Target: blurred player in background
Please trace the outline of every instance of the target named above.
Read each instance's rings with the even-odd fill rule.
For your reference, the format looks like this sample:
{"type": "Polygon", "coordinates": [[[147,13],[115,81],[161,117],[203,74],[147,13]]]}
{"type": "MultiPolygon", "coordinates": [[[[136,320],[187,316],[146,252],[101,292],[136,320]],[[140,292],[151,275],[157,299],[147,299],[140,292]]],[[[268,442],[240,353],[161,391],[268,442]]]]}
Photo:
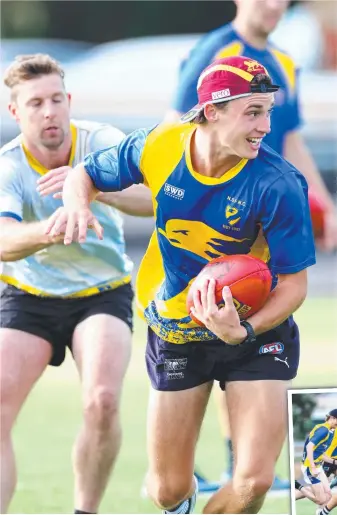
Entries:
{"type": "Polygon", "coordinates": [[[45,230],[49,217],[61,204],[52,194],[62,191],[64,180],[71,167],[82,161],[87,153],[118,144],[125,135],[111,126],[81,121],[70,121],[70,96],[66,94],[63,80],[64,74],[58,63],[47,55],[39,54],[17,58],[5,72],[5,83],[10,89],[10,112],[20,126],[21,134],[0,150],[0,224],[1,280],[7,284],[1,295],[0,361],[2,365],[1,374],[1,513],[5,513],[15,489],[16,477],[15,462],[11,438],[11,430],[24,401],[48,364],[59,366],[64,360],[66,347],[71,349],[81,379],[83,398],[83,425],[74,447],[73,462],[75,477],[75,508],[77,513],[96,513],[120,447],[121,433],[119,417],[120,394],[131,351],[132,311],[133,290],[130,283],[132,264],[126,255],[120,214],[111,205],[135,215],[152,215],[152,203],[148,188],[135,186],[123,194],[101,194],[92,208],[105,231],[105,242],[98,242],[91,232],[85,245],[63,246],[63,236],[54,237],[46,236],[45,230]]]}
{"type": "Polygon", "coordinates": [[[297,480],[295,483],[295,499],[298,500],[305,498],[305,497],[320,505],[328,503],[331,499],[331,491],[327,475],[323,467],[324,459],[333,441],[335,430],[337,427],[337,408],[327,414],[325,423],[315,425],[305,440],[301,468],[305,483],[310,486],[302,486],[297,480]]]}
{"type": "Polygon", "coordinates": [[[227,391],[235,460],[234,479],[213,495],[204,509],[204,513],[257,513],[263,504],[266,494],[273,482],[275,464],[283,445],[287,428],[286,391],[297,370],[299,355],[298,329],[291,315],[305,300],[307,288],[307,268],[316,262],[305,179],[294,167],[261,141],[270,131],[270,113],[278,86],[273,84],[264,67],[254,60],[242,56],[218,60],[202,72],[199,81],[199,103],[182,118],[183,124],[162,124],[151,130],[138,130],[131,134],[117,147],[90,154],[66,179],[63,191],[64,207],[57,210],[51,219],[47,232],[55,237],[65,231],[64,242],[85,241],[88,226],[93,225],[99,238],[103,237],[101,227],[89,207],[98,190],[113,191],[123,189],[135,183],[146,183],[152,191],[156,213],[156,228],[138,274],[137,284],[138,304],[149,327],[146,355],[147,368],[152,386],[148,416],[148,445],[149,467],[147,487],[150,498],[167,513],[191,513],[196,502],[196,486],[193,475],[195,449],[214,379],[227,391]],[[260,310],[241,324],[229,288],[223,288],[225,306],[219,310],[215,302],[215,280],[205,281],[195,293],[193,315],[204,323],[205,327],[198,326],[187,312],[186,299],[190,284],[210,258],[238,253],[256,256],[266,261],[279,281],[260,310]],[[281,342],[277,357],[268,352],[270,342],[281,342]],[[225,212],[232,214],[232,225],[226,225],[225,212]],[[263,438],[263,446],[256,445],[263,438]]]}
{"type": "MultiPolygon", "coordinates": [[[[323,457],[324,462],[323,463],[323,467],[327,476],[327,477],[331,479],[330,488],[334,488],[337,484],[337,432],[335,429],[334,436],[332,442],[330,446],[327,450],[323,457]]],[[[336,414],[337,417],[337,411],[336,414]]]]}
{"type": "MultiPolygon", "coordinates": [[[[268,38],[287,8],[289,0],[235,0],[238,12],[232,23],[221,27],[205,35],[182,64],[176,93],[172,106],[172,111],[167,114],[167,121],[176,120],[197,103],[197,81],[202,70],[213,60],[229,56],[243,55],[256,60],[266,67],[273,81],[281,86],[275,97],[275,105],[272,115],[272,131],[266,135],[265,142],[292,163],[306,178],[309,184],[322,200],[325,207],[325,229],[319,246],[328,251],[337,246],[337,219],[335,207],[330,195],[304,142],[300,131],[301,119],[297,94],[297,71],[294,63],[289,56],[269,43],[268,38]]],[[[219,411],[220,428],[223,434],[228,461],[227,468],[222,479],[227,480],[232,474],[232,447],[227,417],[227,409],[225,397],[219,390],[215,389],[219,411]]],[[[274,488],[289,488],[289,482],[275,478],[274,488]]],[[[208,486],[200,475],[200,489],[208,490],[208,486]]]]}

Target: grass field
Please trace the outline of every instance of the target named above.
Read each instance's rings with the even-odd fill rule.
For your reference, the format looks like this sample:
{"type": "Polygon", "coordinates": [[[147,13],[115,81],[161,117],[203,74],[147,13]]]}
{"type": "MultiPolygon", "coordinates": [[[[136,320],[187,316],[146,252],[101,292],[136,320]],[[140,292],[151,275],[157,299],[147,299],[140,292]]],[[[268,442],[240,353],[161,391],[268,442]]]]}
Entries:
{"type": "MultiPolygon", "coordinates": [[[[71,448],[81,420],[80,392],[77,374],[70,356],[60,369],[50,367],[32,393],[23,410],[15,427],[14,438],[19,474],[17,491],[10,508],[10,513],[71,513],[73,509],[72,491],[73,482],[70,458],[71,448]]],[[[144,364],[145,325],[136,320],[133,355],[124,390],[122,411],[124,434],[122,449],[115,471],[101,506],[100,513],[159,513],[149,501],[140,498],[140,491],[147,464],[145,441],[147,398],[149,386],[144,364]]],[[[297,387],[323,387],[336,386],[337,367],[336,326],[334,314],[337,310],[337,300],[309,298],[297,314],[296,319],[300,326],[302,337],[302,353],[299,374],[293,384],[297,387]]],[[[218,428],[214,404],[210,402],[197,452],[197,465],[206,475],[215,480],[221,475],[223,464],[223,447],[218,428]]],[[[290,499],[286,496],[278,498],[269,496],[261,513],[269,514],[290,513],[290,499]]],[[[286,445],[277,466],[278,473],[284,477],[288,475],[288,454],[286,445]]],[[[306,501],[302,501],[297,515],[310,515],[316,511],[311,503],[306,507],[306,501]]],[[[205,499],[199,499],[196,512],[201,512],[205,499]]]]}
{"type": "MultiPolygon", "coordinates": [[[[304,500],[300,500],[295,503],[295,511],[292,515],[315,515],[316,511],[318,507],[308,499],[302,499],[304,500]]],[[[331,515],[335,515],[335,510],[331,511],[331,515]]],[[[335,488],[334,490],[334,495],[337,493],[335,488]]]]}

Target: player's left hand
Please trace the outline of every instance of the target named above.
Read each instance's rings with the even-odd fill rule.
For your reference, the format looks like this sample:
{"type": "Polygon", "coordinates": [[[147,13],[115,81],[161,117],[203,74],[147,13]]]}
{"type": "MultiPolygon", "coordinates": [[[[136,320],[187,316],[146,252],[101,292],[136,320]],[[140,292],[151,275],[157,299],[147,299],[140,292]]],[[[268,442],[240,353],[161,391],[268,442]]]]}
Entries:
{"type": "Polygon", "coordinates": [[[215,287],[216,283],[214,279],[205,279],[203,283],[194,291],[193,300],[194,307],[191,308],[192,314],[198,319],[212,332],[220,339],[231,345],[236,345],[241,343],[247,336],[246,330],[240,324],[240,319],[233,302],[231,291],[229,287],[224,287],[222,292],[225,306],[220,308],[216,305],[215,287]]]}
{"type": "Polygon", "coordinates": [[[324,220],[324,230],[323,237],[317,242],[320,249],[324,251],[329,252],[337,248],[337,213],[335,209],[326,212],[324,220]]]}
{"type": "Polygon", "coordinates": [[[64,182],[68,174],[72,169],[70,166],[63,166],[58,168],[52,169],[40,178],[38,179],[37,184],[37,191],[41,196],[45,196],[53,194],[53,198],[62,198],[62,194],[64,182]]]}

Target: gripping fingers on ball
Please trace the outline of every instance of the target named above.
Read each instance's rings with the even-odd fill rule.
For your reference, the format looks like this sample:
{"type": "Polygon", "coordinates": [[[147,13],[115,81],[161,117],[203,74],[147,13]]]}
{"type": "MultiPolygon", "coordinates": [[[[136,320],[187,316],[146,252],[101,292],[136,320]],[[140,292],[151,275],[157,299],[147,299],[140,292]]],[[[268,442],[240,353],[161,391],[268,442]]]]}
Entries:
{"type": "Polygon", "coordinates": [[[225,305],[228,309],[235,309],[233,299],[230,288],[227,286],[225,286],[222,291],[222,294],[225,305]]]}
{"type": "Polygon", "coordinates": [[[193,309],[194,313],[201,313],[203,312],[203,308],[201,303],[200,296],[201,294],[199,289],[195,289],[193,293],[193,304],[194,308],[193,309]]]}
{"type": "Polygon", "coordinates": [[[215,291],[216,283],[216,282],[213,278],[209,281],[208,285],[207,294],[207,303],[208,309],[210,309],[214,311],[215,308],[217,308],[215,291]]]}
{"type": "Polygon", "coordinates": [[[205,310],[208,308],[208,297],[207,299],[208,291],[209,279],[204,279],[203,283],[200,286],[200,297],[202,309],[205,310]]]}

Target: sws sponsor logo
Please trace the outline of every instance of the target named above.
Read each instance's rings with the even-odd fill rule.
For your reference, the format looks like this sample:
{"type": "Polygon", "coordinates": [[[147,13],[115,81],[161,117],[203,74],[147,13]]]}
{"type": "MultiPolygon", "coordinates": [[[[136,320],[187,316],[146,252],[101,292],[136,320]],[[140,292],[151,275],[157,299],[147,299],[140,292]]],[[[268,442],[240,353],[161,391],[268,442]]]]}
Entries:
{"type": "Polygon", "coordinates": [[[259,350],[259,354],[268,354],[266,353],[275,354],[279,354],[283,353],[284,349],[284,347],[283,343],[279,342],[275,342],[273,343],[266,344],[262,346],[261,346],[259,350]]]}

